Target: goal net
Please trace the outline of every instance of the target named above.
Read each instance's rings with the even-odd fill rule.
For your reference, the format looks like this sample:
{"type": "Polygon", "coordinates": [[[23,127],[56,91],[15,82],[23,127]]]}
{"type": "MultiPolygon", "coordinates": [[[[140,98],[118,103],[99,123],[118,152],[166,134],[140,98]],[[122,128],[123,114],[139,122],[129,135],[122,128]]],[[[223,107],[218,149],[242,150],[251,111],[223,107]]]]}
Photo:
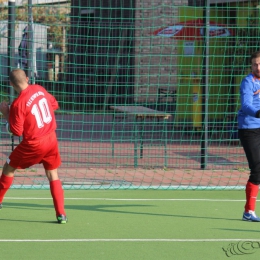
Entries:
{"type": "MultiPolygon", "coordinates": [[[[36,0],[31,4],[33,21],[28,21],[30,14],[27,4],[15,2],[15,22],[10,20],[10,9],[5,5],[1,5],[0,36],[0,65],[1,100],[11,101],[17,96],[9,85],[8,72],[14,67],[23,68],[27,61],[31,80],[45,87],[59,101],[60,109],[56,112],[57,132],[62,163],[58,173],[65,189],[243,189],[248,177],[249,170],[245,155],[238,139],[236,114],[240,107],[239,92],[240,83],[243,77],[250,73],[250,56],[252,52],[259,50],[259,5],[252,1],[189,1],[182,0],[160,1],[128,0],[81,1],[75,0],[64,2],[49,0],[36,0]],[[8,29],[12,22],[16,31],[11,38],[8,29]],[[31,29],[31,40],[25,34],[26,27],[31,29]]],[[[12,188],[47,188],[48,184],[42,165],[35,165],[30,168],[17,171],[12,188]]],[[[16,137],[12,140],[5,130],[5,120],[1,119],[1,164],[3,165],[11,151],[18,145],[23,137],[16,137]]]]}

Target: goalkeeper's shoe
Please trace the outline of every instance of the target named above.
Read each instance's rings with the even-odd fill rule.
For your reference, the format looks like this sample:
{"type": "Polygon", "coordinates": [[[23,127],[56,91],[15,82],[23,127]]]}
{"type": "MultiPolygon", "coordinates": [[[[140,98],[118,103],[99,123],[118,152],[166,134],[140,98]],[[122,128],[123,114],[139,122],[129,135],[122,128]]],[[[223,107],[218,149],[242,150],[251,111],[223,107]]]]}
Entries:
{"type": "Polygon", "coordinates": [[[256,222],[260,222],[260,218],[255,214],[255,211],[251,211],[251,210],[248,212],[244,212],[243,215],[242,220],[247,221],[256,222]]]}
{"type": "Polygon", "coordinates": [[[2,208],[2,203],[0,203],[0,211],[2,208]]]}
{"type": "Polygon", "coordinates": [[[58,217],[57,215],[57,220],[59,224],[66,224],[68,221],[67,217],[64,215],[59,215],[58,217]]]}

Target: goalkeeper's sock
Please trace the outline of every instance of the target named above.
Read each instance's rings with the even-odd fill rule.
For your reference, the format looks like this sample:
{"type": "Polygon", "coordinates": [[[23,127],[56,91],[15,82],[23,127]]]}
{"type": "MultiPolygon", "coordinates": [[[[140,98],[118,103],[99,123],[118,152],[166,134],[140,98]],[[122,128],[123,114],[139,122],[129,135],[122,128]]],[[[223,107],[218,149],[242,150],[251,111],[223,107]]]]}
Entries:
{"type": "Polygon", "coordinates": [[[54,206],[56,212],[56,216],[63,215],[67,215],[65,214],[64,205],[64,193],[61,182],[60,180],[55,180],[50,182],[50,189],[53,200],[54,206]]]}
{"type": "Polygon", "coordinates": [[[249,212],[249,210],[254,211],[255,211],[256,202],[259,189],[259,185],[256,185],[248,181],[247,183],[245,193],[246,191],[246,197],[245,212],[249,212]]]}
{"type": "Polygon", "coordinates": [[[10,177],[4,174],[2,174],[0,178],[0,204],[1,204],[7,191],[10,187],[12,185],[13,179],[15,177],[10,177]]]}

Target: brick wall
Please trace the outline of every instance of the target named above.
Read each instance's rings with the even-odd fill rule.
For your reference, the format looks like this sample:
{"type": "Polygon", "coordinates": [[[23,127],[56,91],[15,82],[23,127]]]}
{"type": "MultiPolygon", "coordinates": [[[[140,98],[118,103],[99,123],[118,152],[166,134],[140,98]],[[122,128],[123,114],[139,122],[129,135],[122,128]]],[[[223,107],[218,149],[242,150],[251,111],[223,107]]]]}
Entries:
{"type": "Polygon", "coordinates": [[[177,82],[176,76],[177,70],[177,50],[174,40],[168,38],[156,37],[150,33],[162,27],[178,22],[178,6],[187,4],[188,1],[170,0],[156,0],[152,1],[136,0],[135,46],[135,102],[152,102],[156,100],[157,91],[160,86],[160,88],[175,89],[177,82]]]}

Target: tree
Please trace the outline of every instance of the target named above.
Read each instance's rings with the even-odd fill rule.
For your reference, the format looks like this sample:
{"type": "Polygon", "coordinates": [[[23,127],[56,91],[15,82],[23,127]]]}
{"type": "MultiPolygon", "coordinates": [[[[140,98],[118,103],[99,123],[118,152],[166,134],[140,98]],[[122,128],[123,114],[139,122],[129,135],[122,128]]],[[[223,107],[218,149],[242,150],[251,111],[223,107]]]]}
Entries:
{"type": "MultiPolygon", "coordinates": [[[[44,5],[46,6],[38,5],[34,5],[32,8],[33,18],[33,22],[43,24],[49,26],[47,38],[47,42],[48,41],[52,42],[55,48],[63,48],[64,40],[63,42],[64,34],[64,28],[68,31],[69,23],[69,19],[68,14],[70,11],[70,5],[68,4],[61,5],[60,3],[56,5],[44,5]]],[[[28,5],[24,5],[16,7],[16,21],[28,21],[28,5]]],[[[0,20],[8,20],[8,7],[2,5],[0,8],[0,20]]],[[[0,4],[7,1],[0,0],[0,4]]]]}

